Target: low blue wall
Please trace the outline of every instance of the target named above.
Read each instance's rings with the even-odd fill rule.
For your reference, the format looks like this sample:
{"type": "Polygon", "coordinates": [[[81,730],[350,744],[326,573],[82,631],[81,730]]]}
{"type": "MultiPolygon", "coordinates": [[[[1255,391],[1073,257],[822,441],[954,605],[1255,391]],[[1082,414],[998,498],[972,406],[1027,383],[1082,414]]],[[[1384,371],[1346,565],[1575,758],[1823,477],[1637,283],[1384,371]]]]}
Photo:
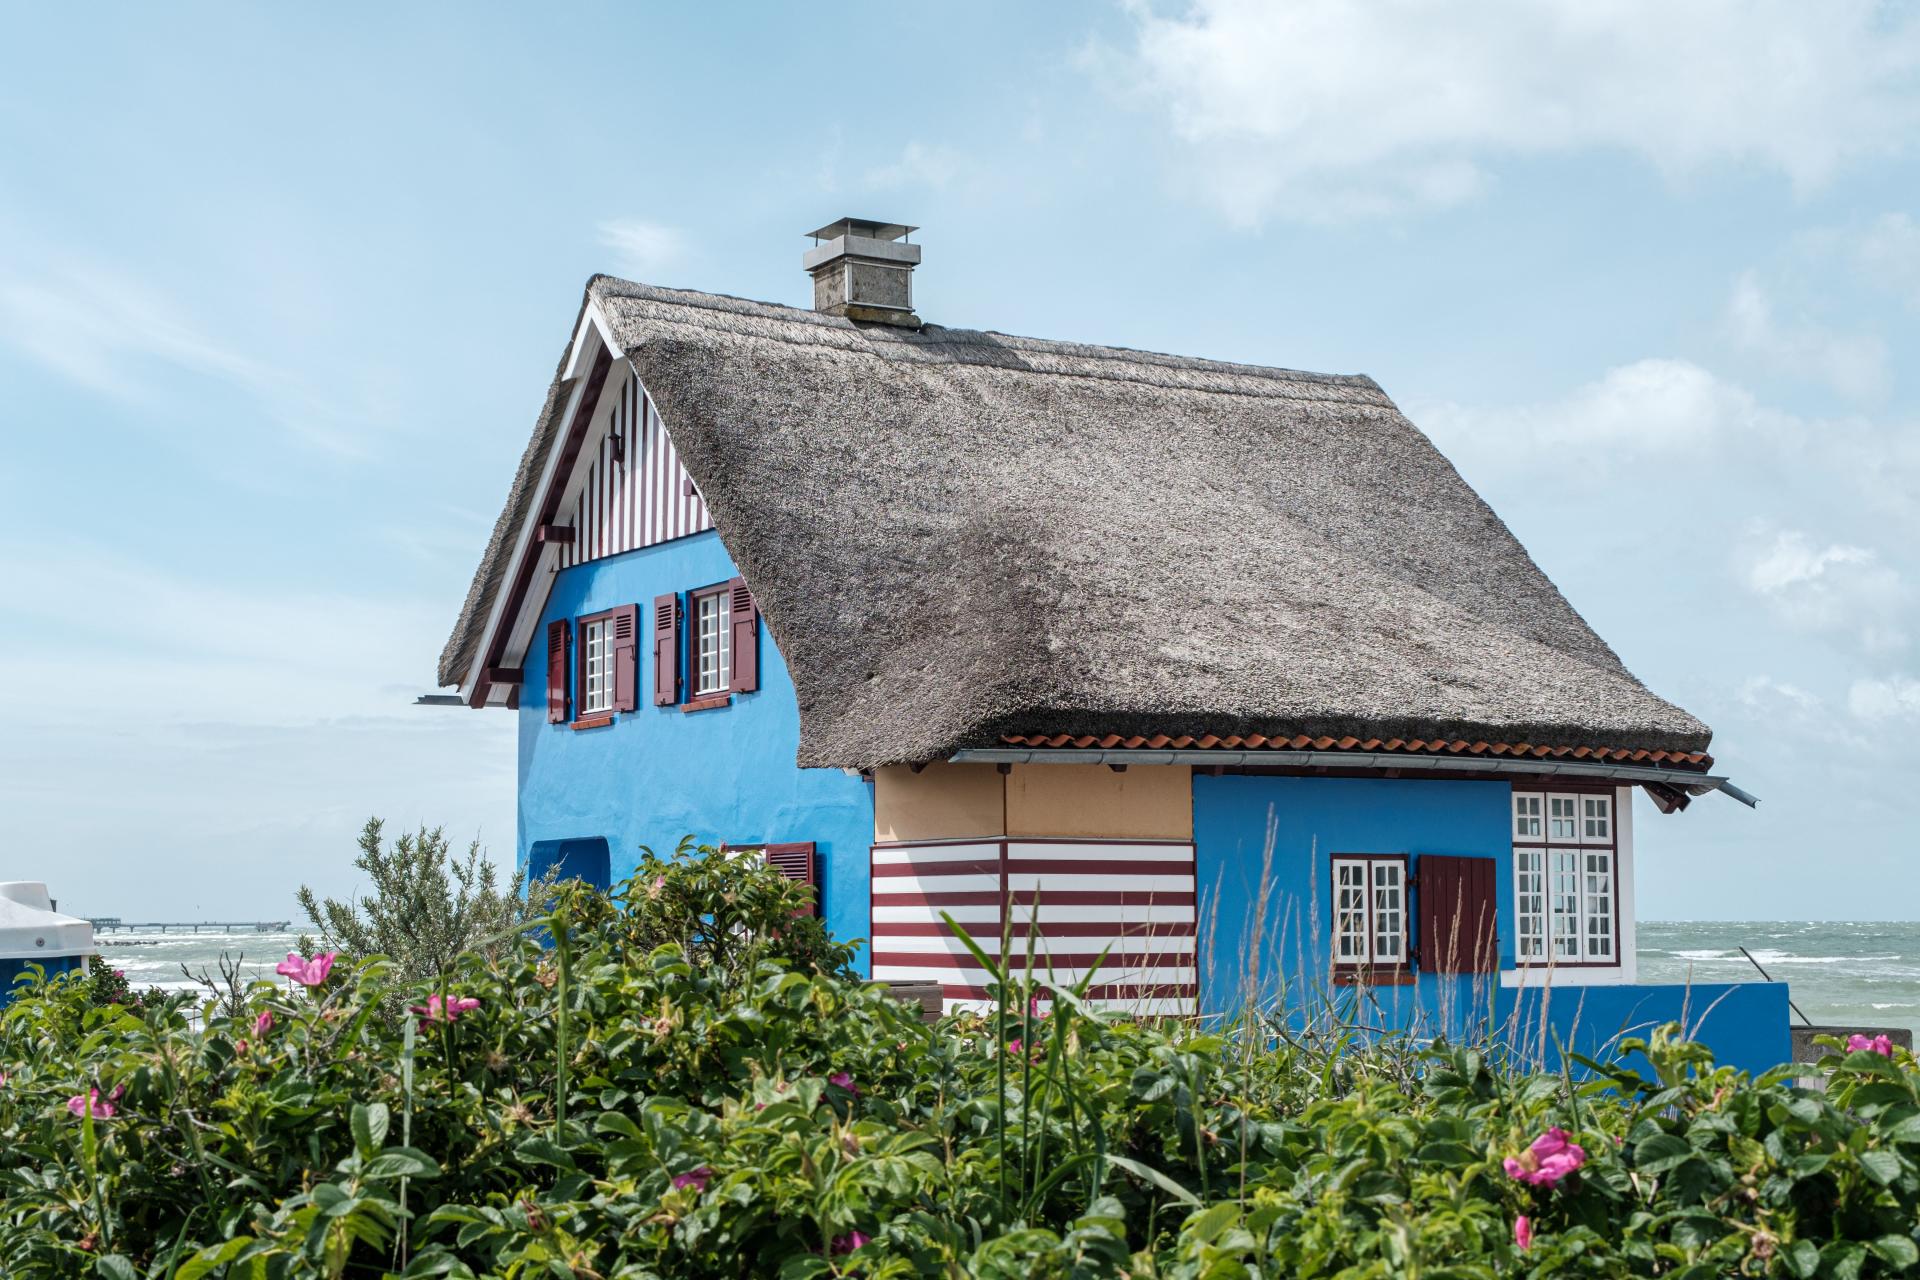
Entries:
{"type": "Polygon", "coordinates": [[[17,989],[15,983],[36,965],[43,969],[48,980],[67,972],[84,969],[87,961],[86,956],[50,956],[38,959],[0,959],[0,1008],[11,1001],[17,989]]]}
{"type": "Polygon", "coordinates": [[[1718,1062],[1756,1074],[1791,1061],[1787,983],[1652,985],[1501,989],[1495,1003],[1496,1020],[1514,1049],[1531,1065],[1558,1068],[1563,1050],[1603,1061],[1618,1058],[1617,1044],[1623,1037],[1646,1037],[1653,1028],[1668,1022],[1679,1022],[1690,1038],[1711,1046],[1718,1062]]]}
{"type": "MultiPolygon", "coordinates": [[[[866,937],[869,917],[868,864],[874,825],[871,784],[837,770],[796,767],[799,721],[792,680],[762,620],[759,688],[720,708],[689,713],[646,702],[653,681],[651,649],[642,646],[638,684],[642,705],[605,727],[578,731],[545,718],[546,655],[543,641],[533,644],[524,664],[525,694],[519,714],[519,799],[518,865],[526,868],[533,843],[603,837],[608,841],[611,877],[616,883],[632,873],[643,845],[665,856],[688,834],[701,843],[815,842],[821,874],[824,923],[843,941],[866,937]]],[[[624,604],[639,603],[644,627],[654,596],[724,583],[737,572],[717,534],[707,533],[566,569],[557,576],[534,634],[543,638],[549,619],[574,618],[624,604]]]]}

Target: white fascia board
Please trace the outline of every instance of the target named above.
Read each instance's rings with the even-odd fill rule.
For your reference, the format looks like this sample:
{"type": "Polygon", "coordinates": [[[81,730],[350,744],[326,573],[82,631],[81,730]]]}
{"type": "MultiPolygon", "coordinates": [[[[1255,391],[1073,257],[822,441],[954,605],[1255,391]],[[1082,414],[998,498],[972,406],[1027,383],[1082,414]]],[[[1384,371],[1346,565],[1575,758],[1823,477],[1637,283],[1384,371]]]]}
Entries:
{"type": "MultiPolygon", "coordinates": [[[[616,357],[607,377],[593,421],[589,423],[571,475],[565,478],[559,501],[559,512],[571,512],[585,484],[589,465],[598,455],[601,440],[609,430],[627,379],[635,376],[625,359],[616,357]]],[[[508,632],[502,654],[503,664],[524,666],[524,657],[536,639],[538,623],[552,579],[559,571],[560,547],[550,543],[538,549],[542,561],[535,567],[536,582],[523,601],[519,617],[506,621],[508,632]],[[536,576],[543,573],[548,577],[547,588],[541,587],[536,576]]]]}
{"type": "MultiPolygon", "coordinates": [[[[501,580],[502,587],[494,599],[471,666],[459,687],[462,700],[469,700],[485,666],[492,639],[502,623],[511,584],[519,564],[531,545],[542,504],[540,498],[551,484],[563,449],[556,447],[550,451],[534,489],[534,498],[517,536],[501,580]]],[[[591,370],[593,358],[603,344],[612,352],[610,334],[596,304],[589,300],[575,334],[562,377],[575,383],[560,418],[561,433],[570,422],[586,389],[585,372],[591,370]]]]}

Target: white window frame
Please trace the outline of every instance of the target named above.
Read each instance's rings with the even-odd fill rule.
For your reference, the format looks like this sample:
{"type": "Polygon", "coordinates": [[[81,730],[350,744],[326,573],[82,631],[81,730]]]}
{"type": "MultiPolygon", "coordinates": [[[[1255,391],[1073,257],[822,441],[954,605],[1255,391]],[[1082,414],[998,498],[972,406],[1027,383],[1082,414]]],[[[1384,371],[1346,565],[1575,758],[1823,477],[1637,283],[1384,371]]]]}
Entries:
{"type": "Polygon", "coordinates": [[[1372,969],[1399,970],[1409,968],[1409,861],[1406,855],[1335,854],[1331,859],[1334,911],[1333,962],[1337,972],[1372,969]],[[1348,894],[1358,891],[1357,905],[1348,894]]]}
{"type": "Polygon", "coordinates": [[[1515,789],[1513,793],[1512,900],[1515,938],[1512,968],[1502,974],[1503,985],[1601,985],[1633,982],[1636,977],[1632,889],[1631,788],[1616,788],[1610,793],[1515,789]],[[1538,831],[1530,821],[1538,801],[1538,831]],[[1562,822],[1556,837],[1556,814],[1562,822]]]}
{"type": "Polygon", "coordinates": [[[693,661],[695,680],[695,696],[709,696],[729,692],[731,687],[731,641],[730,590],[724,586],[693,594],[693,661]]]}
{"type": "Polygon", "coordinates": [[[612,711],[614,696],[613,647],[613,618],[611,614],[580,622],[584,660],[582,665],[580,714],[587,717],[612,711]]]}

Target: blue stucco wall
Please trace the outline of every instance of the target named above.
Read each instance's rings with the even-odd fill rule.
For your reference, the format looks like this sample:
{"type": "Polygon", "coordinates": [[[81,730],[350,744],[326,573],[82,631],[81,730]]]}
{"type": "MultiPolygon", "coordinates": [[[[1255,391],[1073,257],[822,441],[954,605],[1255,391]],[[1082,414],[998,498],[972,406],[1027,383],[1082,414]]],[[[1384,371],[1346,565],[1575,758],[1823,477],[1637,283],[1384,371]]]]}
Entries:
{"type": "Polygon", "coordinates": [[[1653,1027],[1678,1021],[1691,1037],[1713,1048],[1717,1061],[1756,1074],[1791,1061],[1787,983],[1756,982],[1736,984],[1594,986],[1500,991],[1495,1009],[1504,1038],[1526,1064],[1558,1068],[1562,1050],[1602,1061],[1617,1058],[1616,1043],[1624,1037],[1647,1037],[1653,1027]]]}
{"type": "MultiPolygon", "coordinates": [[[[608,839],[615,883],[631,874],[643,845],[668,855],[687,834],[702,843],[812,841],[817,845],[825,923],[842,941],[865,937],[868,925],[868,866],[873,827],[871,784],[837,770],[799,769],[795,763],[800,723],[791,678],[763,622],[760,643],[760,688],[722,708],[691,713],[646,703],[652,684],[652,656],[643,638],[638,685],[643,705],[605,728],[580,730],[546,721],[546,646],[535,642],[526,660],[523,704],[519,712],[519,866],[526,867],[533,842],[598,836],[608,839]]],[[[565,569],[556,578],[535,634],[544,637],[546,623],[637,602],[644,621],[655,595],[721,584],[738,573],[716,533],[708,533],[565,569]]]]}
{"type": "MultiPolygon", "coordinates": [[[[1284,977],[1290,1004],[1307,1005],[1309,994],[1346,1003],[1354,993],[1328,985],[1332,901],[1328,859],[1334,853],[1410,854],[1415,861],[1423,853],[1494,858],[1503,945],[1510,934],[1510,882],[1510,846],[1510,787],[1487,781],[1301,777],[1213,776],[1196,773],[1194,784],[1195,873],[1202,906],[1202,1002],[1209,1011],[1228,1012],[1239,1005],[1249,948],[1260,931],[1262,998],[1276,997],[1284,977]],[[1269,897],[1263,927],[1255,924],[1269,820],[1274,830],[1269,897]]],[[[1395,1028],[1484,1017],[1487,1006],[1486,983],[1422,973],[1411,986],[1374,989],[1369,999],[1368,1021],[1384,1020],[1395,1028]]]]}

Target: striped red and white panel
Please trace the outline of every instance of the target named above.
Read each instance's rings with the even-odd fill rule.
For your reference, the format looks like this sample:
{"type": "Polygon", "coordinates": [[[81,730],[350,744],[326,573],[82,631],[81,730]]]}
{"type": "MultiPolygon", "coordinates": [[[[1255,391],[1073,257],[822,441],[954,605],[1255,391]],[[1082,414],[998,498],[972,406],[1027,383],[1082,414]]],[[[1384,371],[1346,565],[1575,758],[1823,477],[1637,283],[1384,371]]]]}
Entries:
{"type": "Polygon", "coordinates": [[[576,540],[560,547],[560,566],[565,567],[688,536],[714,527],[701,497],[693,487],[661,419],[636,378],[628,377],[613,398],[608,428],[587,451],[581,463],[586,473],[572,514],[576,540]],[[614,441],[616,436],[622,444],[617,459],[614,441]]]}
{"type": "Polygon", "coordinates": [[[1197,998],[1196,907],[1193,845],[1187,843],[1089,840],[994,839],[874,845],[872,853],[870,934],[874,980],[940,982],[949,1005],[986,1000],[989,976],[941,917],[947,912],[989,953],[997,952],[1007,932],[1011,968],[1024,969],[1030,941],[1035,975],[1070,984],[1092,975],[1088,995],[1104,1007],[1149,1015],[1193,1012],[1197,998]]]}

